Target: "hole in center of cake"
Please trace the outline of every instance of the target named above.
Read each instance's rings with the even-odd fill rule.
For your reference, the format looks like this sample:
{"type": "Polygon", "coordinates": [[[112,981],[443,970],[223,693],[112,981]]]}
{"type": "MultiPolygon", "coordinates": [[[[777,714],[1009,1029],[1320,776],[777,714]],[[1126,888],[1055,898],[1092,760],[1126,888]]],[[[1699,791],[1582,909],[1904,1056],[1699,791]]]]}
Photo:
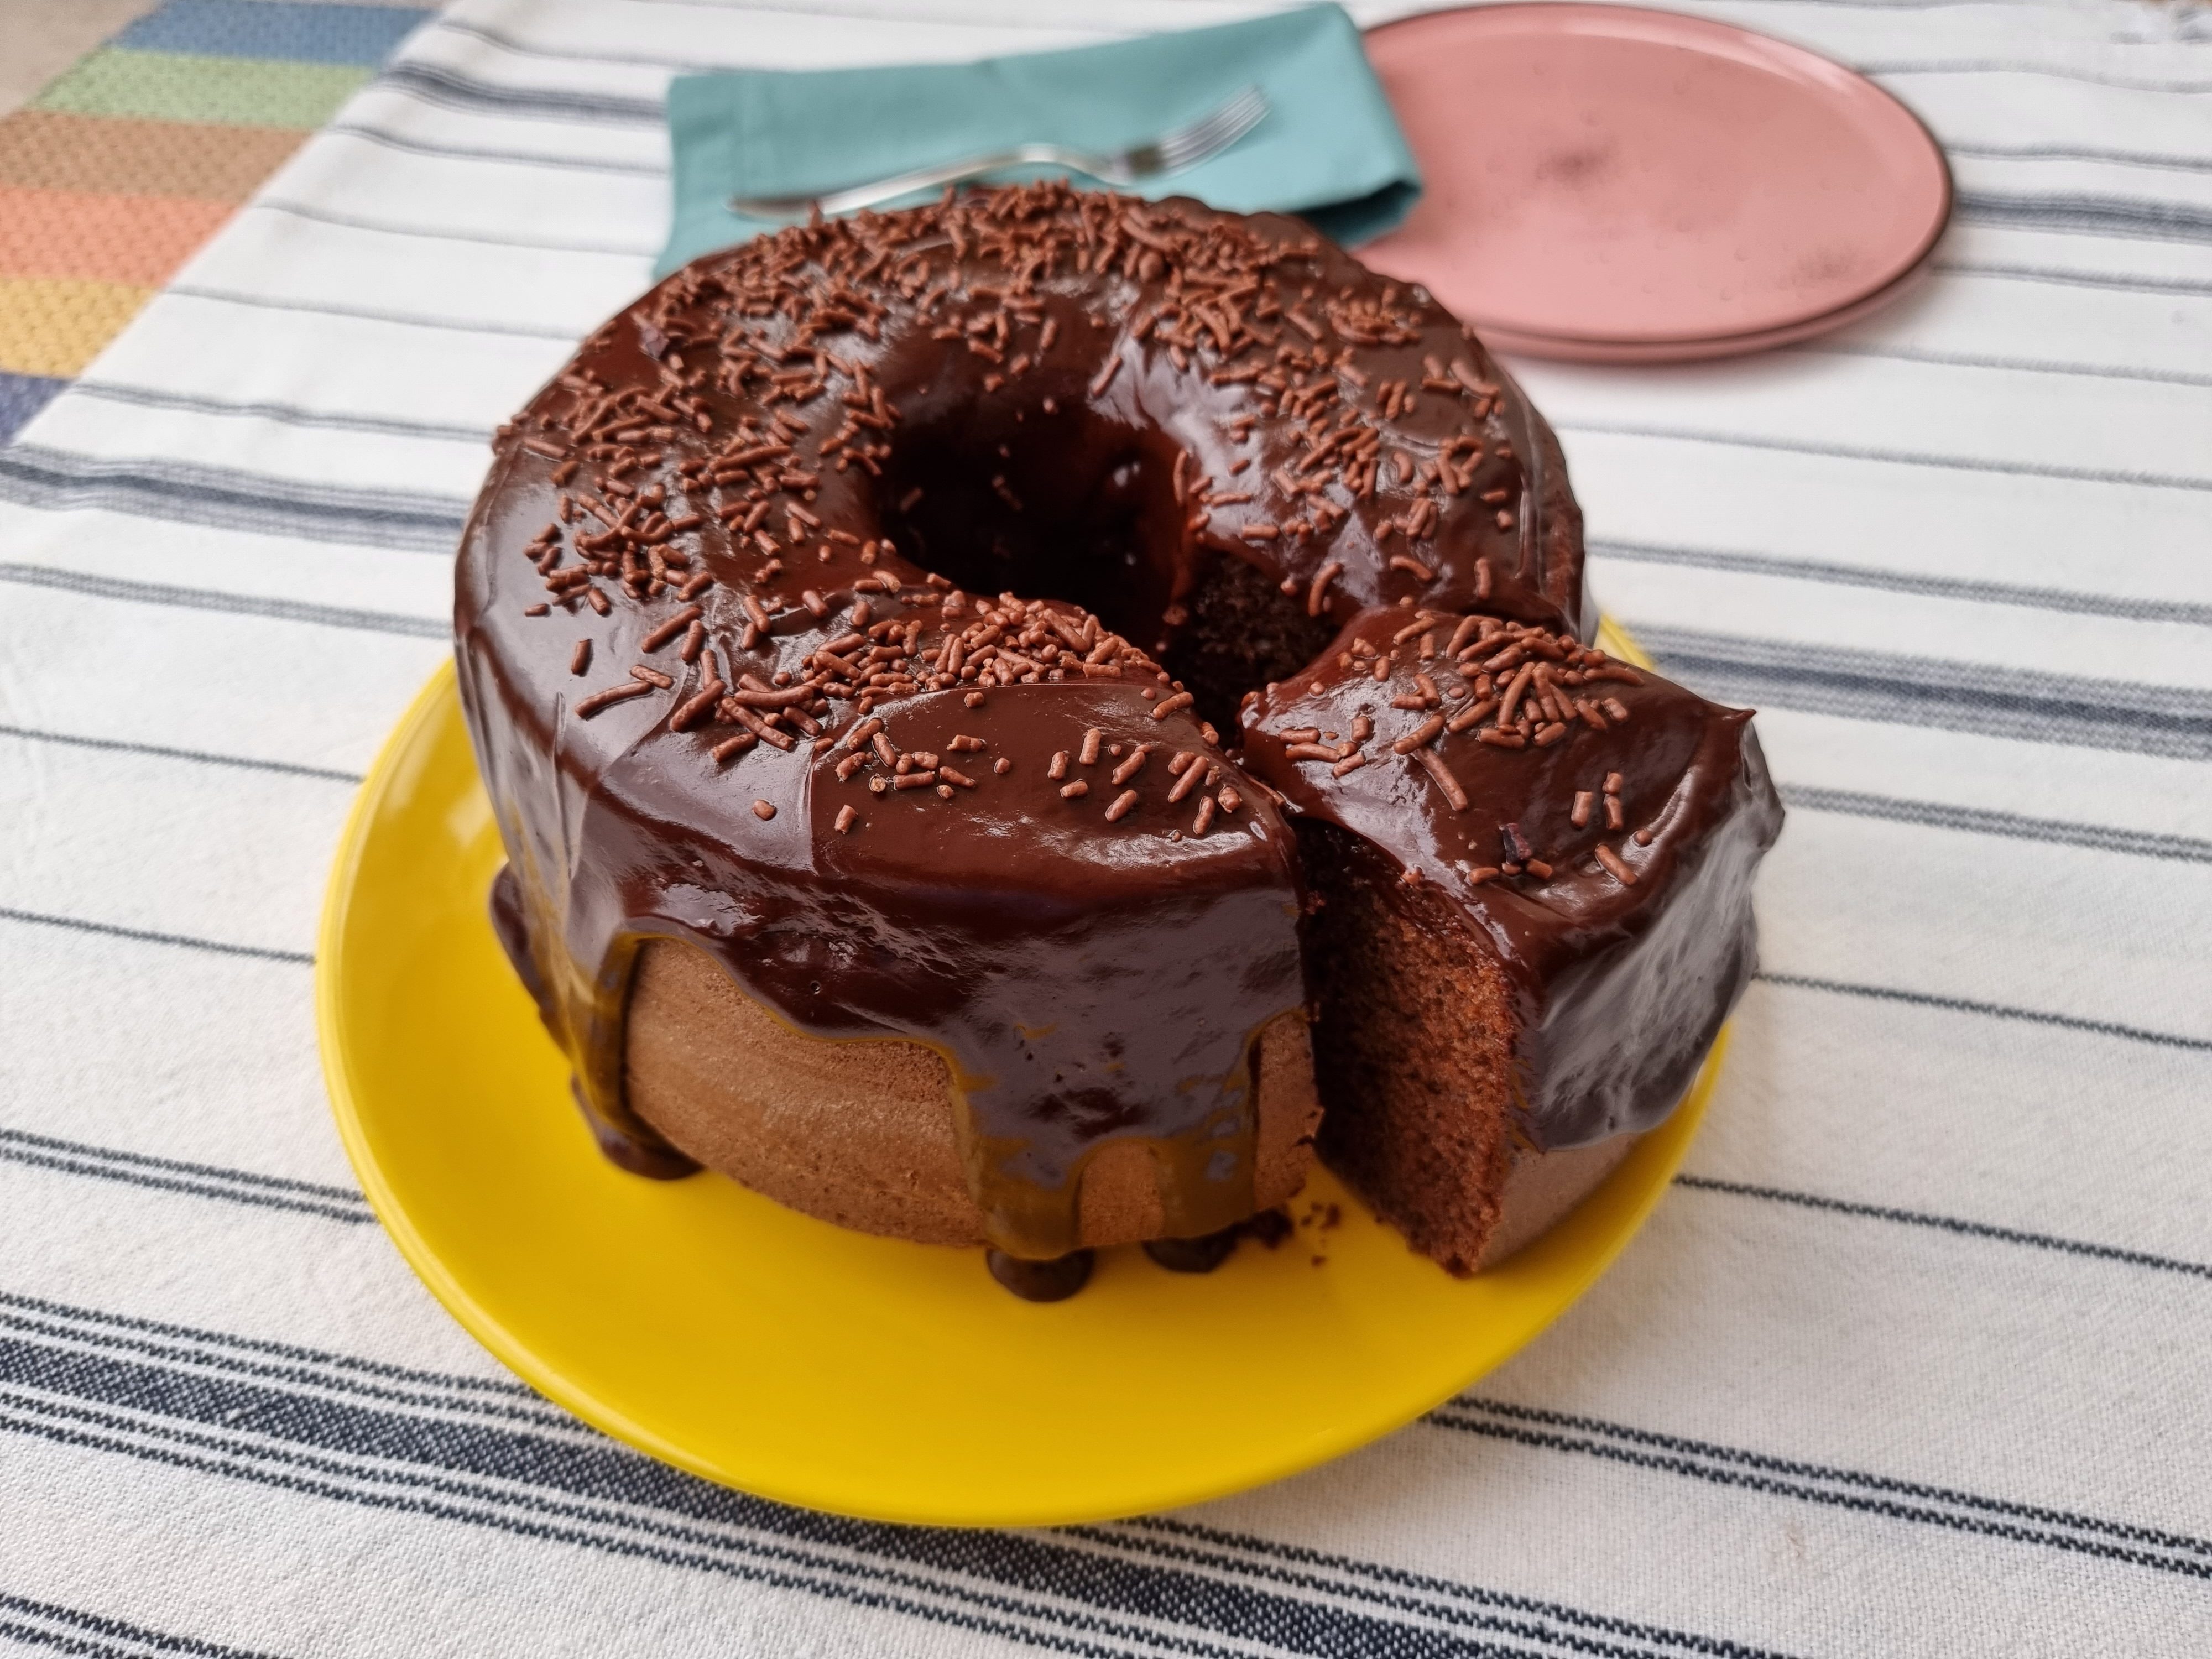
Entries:
{"type": "Polygon", "coordinates": [[[1171,636],[1177,586],[1185,580],[1171,477],[1174,450],[1162,441],[1100,421],[1087,411],[1062,405],[1052,411],[971,409],[902,424],[878,489],[879,520],[906,556],[972,593],[1066,601],[1097,613],[1104,625],[1155,653],[1171,636]]]}
{"type": "MultiPolygon", "coordinates": [[[[1310,661],[1335,633],[1333,623],[1307,617],[1301,601],[1283,596],[1275,580],[1241,557],[1196,540],[1175,492],[1178,447],[1166,432],[1134,429],[1070,402],[1049,409],[963,408],[902,422],[876,487],[879,523],[907,557],[969,592],[1063,601],[1080,606],[1157,659],[1195,695],[1199,713],[1233,743],[1242,696],[1310,661]]],[[[1187,479],[1200,475],[1186,459],[1187,479]]]]}

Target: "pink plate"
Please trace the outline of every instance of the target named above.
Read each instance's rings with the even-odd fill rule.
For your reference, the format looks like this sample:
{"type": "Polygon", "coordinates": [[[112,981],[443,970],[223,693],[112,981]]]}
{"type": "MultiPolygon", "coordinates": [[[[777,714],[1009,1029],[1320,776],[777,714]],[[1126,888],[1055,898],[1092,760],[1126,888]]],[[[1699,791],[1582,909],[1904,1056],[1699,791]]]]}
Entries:
{"type": "Polygon", "coordinates": [[[1636,361],[1722,355],[1804,337],[1860,317],[1908,289],[1949,216],[1949,171],[1933,137],[1900,103],[1865,79],[1807,51],[1725,25],[1670,13],[1601,4],[1542,3],[1480,7],[1420,15],[1370,32],[1366,46],[1425,175],[1425,195],[1406,223],[1359,251],[1370,268],[1423,284],[1497,346],[1540,356],[1636,361]]]}

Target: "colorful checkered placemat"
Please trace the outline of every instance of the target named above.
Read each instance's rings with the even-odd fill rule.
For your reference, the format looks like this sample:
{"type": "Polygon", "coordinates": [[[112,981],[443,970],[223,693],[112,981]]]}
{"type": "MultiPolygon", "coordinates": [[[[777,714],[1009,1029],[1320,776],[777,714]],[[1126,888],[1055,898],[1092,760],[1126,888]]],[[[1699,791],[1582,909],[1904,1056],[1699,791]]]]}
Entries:
{"type": "Polygon", "coordinates": [[[50,84],[28,106],[0,118],[0,441],[5,441],[111,342],[149,298],[271,173],[362,85],[428,11],[395,5],[284,3],[283,0],[168,0],[50,84]]]}

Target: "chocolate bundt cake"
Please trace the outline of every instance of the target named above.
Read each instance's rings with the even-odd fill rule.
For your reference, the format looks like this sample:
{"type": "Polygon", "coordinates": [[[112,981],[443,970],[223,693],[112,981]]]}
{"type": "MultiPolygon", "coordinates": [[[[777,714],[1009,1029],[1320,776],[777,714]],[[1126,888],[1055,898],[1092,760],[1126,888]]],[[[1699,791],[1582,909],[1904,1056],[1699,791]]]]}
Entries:
{"type": "Polygon", "coordinates": [[[456,633],[463,701],[508,856],[492,909],[611,1157],[650,1175],[710,1166],[810,1215],[922,1242],[991,1246],[994,1271],[1033,1295],[1072,1289],[1093,1246],[1146,1241],[1170,1266],[1203,1265],[1238,1224],[1295,1193],[1316,1151],[1418,1249],[1459,1273],[1492,1262],[1543,1230],[1676,1103],[1752,968],[1751,875],[1781,817],[1745,714],[1717,708],[1595,648],[1577,514],[1553,434],[1475,339],[1422,291],[1379,279],[1299,222],[1037,185],[975,191],[926,208],[791,228],[689,264],[600,329],[501,435],[459,556],[456,633]]]}

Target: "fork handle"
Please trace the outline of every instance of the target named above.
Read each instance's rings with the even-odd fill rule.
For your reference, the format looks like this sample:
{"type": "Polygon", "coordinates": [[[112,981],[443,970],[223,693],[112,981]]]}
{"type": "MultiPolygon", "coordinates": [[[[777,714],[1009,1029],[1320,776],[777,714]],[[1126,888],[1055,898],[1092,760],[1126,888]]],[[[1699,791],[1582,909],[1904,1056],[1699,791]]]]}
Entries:
{"type": "Polygon", "coordinates": [[[733,212],[757,218],[788,220],[805,217],[817,204],[825,216],[855,211],[914,191],[975,179],[1006,167],[1026,165],[1058,165],[1103,179],[1106,175],[1095,170],[1100,160],[1049,144],[1030,143],[997,152],[917,169],[878,180],[818,195],[730,198],[726,205],[733,212]]]}

